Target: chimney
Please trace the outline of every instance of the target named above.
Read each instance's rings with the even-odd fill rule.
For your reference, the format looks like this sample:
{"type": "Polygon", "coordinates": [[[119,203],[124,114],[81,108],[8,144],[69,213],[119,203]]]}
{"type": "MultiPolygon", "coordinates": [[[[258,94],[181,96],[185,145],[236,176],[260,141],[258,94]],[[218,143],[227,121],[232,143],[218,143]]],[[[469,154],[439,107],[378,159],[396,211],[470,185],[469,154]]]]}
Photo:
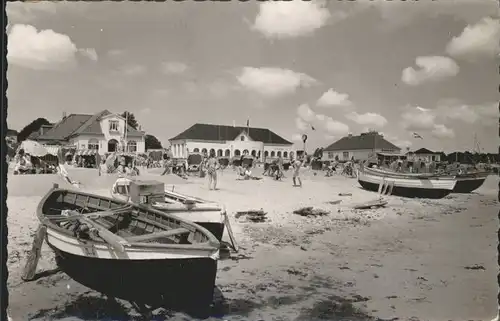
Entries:
{"type": "Polygon", "coordinates": [[[64,120],[67,116],[66,112],[64,111],[62,114],[62,119],[64,120]]]}
{"type": "Polygon", "coordinates": [[[352,133],[349,133],[348,136],[350,138],[353,136],[352,133]]]}

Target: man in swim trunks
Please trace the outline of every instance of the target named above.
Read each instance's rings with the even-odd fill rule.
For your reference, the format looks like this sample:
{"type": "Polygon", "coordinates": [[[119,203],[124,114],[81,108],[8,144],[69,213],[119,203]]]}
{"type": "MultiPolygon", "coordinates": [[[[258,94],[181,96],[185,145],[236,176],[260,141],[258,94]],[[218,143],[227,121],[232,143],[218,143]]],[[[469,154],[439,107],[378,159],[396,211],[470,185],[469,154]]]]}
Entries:
{"type": "Polygon", "coordinates": [[[303,163],[302,160],[303,156],[299,157],[294,161],[292,161],[293,171],[293,178],[292,176],[293,182],[293,186],[296,186],[302,187],[302,183],[300,177],[300,169],[303,163]],[[297,180],[299,184],[297,185],[297,180]]]}
{"type": "Polygon", "coordinates": [[[215,152],[211,152],[209,158],[206,163],[206,168],[208,176],[209,184],[209,188],[211,191],[212,187],[212,182],[213,184],[213,189],[216,190],[217,180],[217,170],[218,164],[217,160],[215,156],[215,152]]]}

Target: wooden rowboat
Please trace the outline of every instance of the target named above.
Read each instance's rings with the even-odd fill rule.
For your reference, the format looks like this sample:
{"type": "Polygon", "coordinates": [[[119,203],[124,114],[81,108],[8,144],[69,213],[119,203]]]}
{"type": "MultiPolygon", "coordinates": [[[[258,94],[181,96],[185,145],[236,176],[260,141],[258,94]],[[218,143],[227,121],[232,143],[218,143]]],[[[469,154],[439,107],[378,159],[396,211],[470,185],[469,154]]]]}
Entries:
{"type": "MultiPolygon", "coordinates": [[[[222,240],[225,226],[228,222],[226,212],[223,206],[214,202],[207,201],[202,199],[181,194],[163,188],[164,196],[162,200],[150,204],[150,207],[168,213],[173,214],[193,222],[202,226],[214,234],[219,241],[222,240]]],[[[131,201],[130,190],[130,185],[135,181],[125,177],[117,179],[111,190],[111,197],[129,202],[131,201]]]]}
{"type": "Polygon", "coordinates": [[[37,210],[38,219],[47,227],[46,241],[56,255],[56,261],[61,270],[78,282],[105,295],[147,305],[189,309],[194,306],[208,307],[212,302],[219,256],[219,242],[208,230],[194,223],[176,216],[139,205],[97,195],[53,187],[41,201],[37,210]]]}
{"type": "Polygon", "coordinates": [[[432,178],[445,179],[454,179],[458,180],[452,193],[470,193],[475,190],[479,188],[484,183],[486,179],[489,174],[488,172],[482,172],[456,173],[454,176],[450,173],[408,173],[394,172],[389,170],[381,169],[369,168],[365,168],[366,172],[385,176],[390,177],[432,178]]]}
{"type": "Polygon", "coordinates": [[[457,181],[454,177],[429,177],[421,176],[417,177],[413,176],[408,176],[392,175],[374,171],[363,167],[358,172],[358,183],[365,189],[373,191],[378,191],[380,185],[387,184],[393,185],[392,195],[415,198],[441,198],[445,197],[451,193],[456,185],[457,181]]]}

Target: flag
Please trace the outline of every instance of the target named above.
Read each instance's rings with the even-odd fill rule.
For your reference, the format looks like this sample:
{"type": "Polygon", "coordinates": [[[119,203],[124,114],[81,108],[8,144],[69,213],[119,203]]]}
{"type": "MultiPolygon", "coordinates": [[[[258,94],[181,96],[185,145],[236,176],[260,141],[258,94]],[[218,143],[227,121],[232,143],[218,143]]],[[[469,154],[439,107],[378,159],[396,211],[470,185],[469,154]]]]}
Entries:
{"type": "Polygon", "coordinates": [[[314,126],[312,125],[311,124],[311,128],[314,132],[316,130],[314,126]]]}
{"type": "Polygon", "coordinates": [[[414,132],[413,135],[414,139],[415,138],[423,139],[423,137],[417,133],[414,132]]]}
{"type": "Polygon", "coordinates": [[[247,122],[246,126],[249,127],[249,119],[247,119],[247,122]]]}

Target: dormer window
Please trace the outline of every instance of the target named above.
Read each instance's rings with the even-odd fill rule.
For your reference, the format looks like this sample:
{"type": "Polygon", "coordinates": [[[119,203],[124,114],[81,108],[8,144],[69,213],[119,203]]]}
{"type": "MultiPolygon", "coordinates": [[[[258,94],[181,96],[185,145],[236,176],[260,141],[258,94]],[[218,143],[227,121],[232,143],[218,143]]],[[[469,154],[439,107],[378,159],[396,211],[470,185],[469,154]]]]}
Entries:
{"type": "Polygon", "coordinates": [[[119,122],[117,121],[111,120],[113,121],[109,121],[109,129],[110,133],[112,131],[118,131],[119,126],[119,122]]]}
{"type": "Polygon", "coordinates": [[[241,141],[244,141],[246,139],[244,138],[246,137],[242,136],[240,137],[241,141]]]}

